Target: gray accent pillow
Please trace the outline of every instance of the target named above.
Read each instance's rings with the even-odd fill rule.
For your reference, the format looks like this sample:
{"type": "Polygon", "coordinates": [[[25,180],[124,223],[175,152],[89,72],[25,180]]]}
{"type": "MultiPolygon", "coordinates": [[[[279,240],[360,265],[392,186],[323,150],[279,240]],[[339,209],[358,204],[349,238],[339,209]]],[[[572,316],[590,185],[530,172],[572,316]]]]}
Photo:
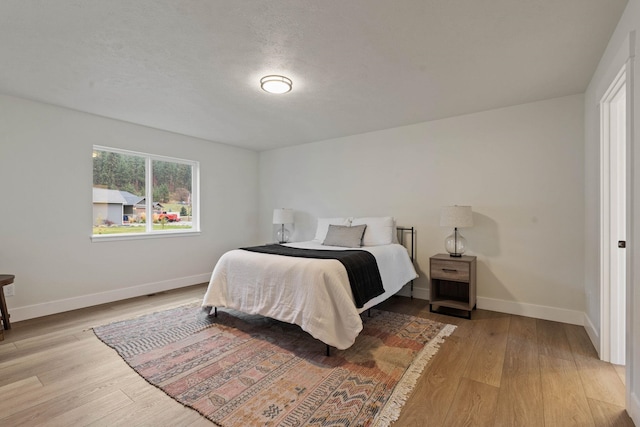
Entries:
{"type": "Polygon", "coordinates": [[[322,244],[328,246],[353,247],[361,247],[362,243],[362,239],[366,228],[366,224],[363,225],[351,226],[329,225],[328,231],[325,239],[322,244]]]}

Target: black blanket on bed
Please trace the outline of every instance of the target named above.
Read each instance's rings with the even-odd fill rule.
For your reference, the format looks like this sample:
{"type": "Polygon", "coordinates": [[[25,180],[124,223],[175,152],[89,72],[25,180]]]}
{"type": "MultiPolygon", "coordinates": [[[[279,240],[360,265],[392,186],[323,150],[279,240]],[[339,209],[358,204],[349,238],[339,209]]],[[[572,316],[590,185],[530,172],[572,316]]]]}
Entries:
{"type": "Polygon", "coordinates": [[[370,252],[362,250],[328,250],[306,249],[297,248],[275,244],[268,245],[240,248],[248,251],[271,254],[306,258],[329,259],[335,259],[341,262],[344,266],[347,272],[356,307],[361,308],[371,299],[384,293],[384,290],[378,266],[375,258],[370,252]]]}

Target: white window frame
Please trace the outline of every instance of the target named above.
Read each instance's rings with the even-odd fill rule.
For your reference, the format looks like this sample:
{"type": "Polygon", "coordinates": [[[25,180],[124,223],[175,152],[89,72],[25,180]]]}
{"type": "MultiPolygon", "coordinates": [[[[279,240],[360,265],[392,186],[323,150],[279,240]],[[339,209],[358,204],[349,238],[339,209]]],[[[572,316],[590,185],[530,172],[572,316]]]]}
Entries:
{"type": "MultiPolygon", "coordinates": [[[[104,146],[94,145],[92,151],[105,151],[125,155],[141,157],[145,159],[145,209],[147,213],[147,218],[152,218],[153,208],[152,209],[153,197],[153,173],[152,164],[154,160],[166,162],[185,164],[192,166],[192,186],[191,191],[192,225],[192,229],[174,230],[153,230],[153,220],[146,221],[145,226],[145,232],[141,233],[126,233],[99,235],[92,234],[91,237],[92,242],[100,242],[126,240],[135,240],[173,237],[196,236],[200,234],[200,221],[199,162],[185,159],[139,152],[104,146]]],[[[92,173],[92,184],[93,182],[93,171],[92,173]]]]}

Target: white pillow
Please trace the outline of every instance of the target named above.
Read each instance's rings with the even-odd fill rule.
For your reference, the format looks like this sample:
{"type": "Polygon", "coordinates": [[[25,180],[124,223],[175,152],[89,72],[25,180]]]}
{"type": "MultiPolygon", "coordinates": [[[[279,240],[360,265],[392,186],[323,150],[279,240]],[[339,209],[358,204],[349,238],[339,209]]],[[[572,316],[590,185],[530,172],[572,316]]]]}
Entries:
{"type": "Polygon", "coordinates": [[[393,217],[363,217],[361,218],[353,218],[351,222],[351,226],[366,224],[367,226],[362,241],[362,246],[374,246],[390,244],[394,242],[395,222],[393,217]]]}
{"type": "Polygon", "coordinates": [[[325,239],[330,225],[336,225],[347,226],[351,225],[350,222],[350,218],[318,218],[317,230],[315,236],[313,240],[323,243],[325,239]]]}

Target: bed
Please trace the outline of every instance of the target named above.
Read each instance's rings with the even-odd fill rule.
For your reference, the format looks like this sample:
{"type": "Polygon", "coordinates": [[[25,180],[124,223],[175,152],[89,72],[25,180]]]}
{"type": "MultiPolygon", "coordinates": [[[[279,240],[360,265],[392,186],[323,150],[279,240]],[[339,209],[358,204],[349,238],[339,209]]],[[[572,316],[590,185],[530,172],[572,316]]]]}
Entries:
{"type": "Polygon", "coordinates": [[[310,241],[284,244],[285,248],[298,248],[304,250],[341,251],[365,250],[375,258],[383,288],[382,293],[356,305],[346,268],[341,261],[333,259],[321,259],[276,255],[253,251],[249,248],[232,250],[221,256],[214,269],[202,305],[215,313],[218,307],[225,307],[251,314],[257,314],[297,325],[317,339],[332,347],[345,349],[351,346],[362,329],[361,313],[389,298],[417,277],[413,262],[413,228],[396,227],[392,217],[370,217],[366,218],[335,218],[319,219],[315,239],[310,241]],[[354,228],[365,226],[360,245],[349,246],[354,240],[330,240],[336,230],[353,234],[354,228]],[[403,244],[406,232],[411,232],[411,253],[403,244]]]}

